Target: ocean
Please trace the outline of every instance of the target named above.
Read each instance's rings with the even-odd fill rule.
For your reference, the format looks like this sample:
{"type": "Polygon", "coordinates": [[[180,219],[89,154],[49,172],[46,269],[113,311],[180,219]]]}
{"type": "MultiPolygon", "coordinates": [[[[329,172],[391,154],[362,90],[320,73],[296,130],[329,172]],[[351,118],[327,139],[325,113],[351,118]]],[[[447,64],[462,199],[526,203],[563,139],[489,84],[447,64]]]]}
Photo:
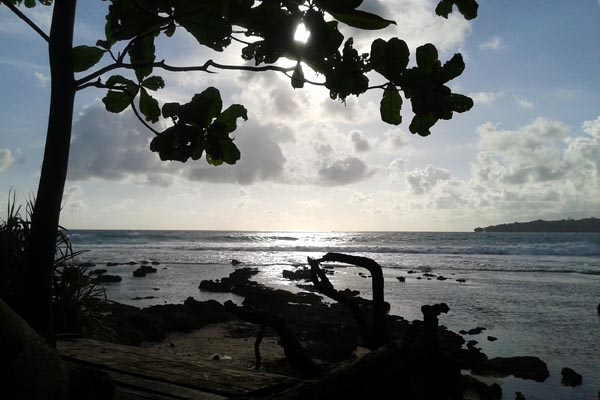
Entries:
{"type": "MultiPolygon", "coordinates": [[[[465,340],[478,340],[478,345],[490,357],[528,355],[537,356],[547,362],[551,376],[545,383],[537,383],[510,377],[496,379],[503,387],[504,399],[514,399],[515,391],[521,391],[529,399],[597,399],[600,388],[600,317],[596,308],[600,302],[600,233],[460,233],[438,232],[280,232],[73,230],[70,235],[75,250],[88,250],[79,257],[81,261],[89,261],[124,279],[120,283],[106,285],[107,297],[111,300],[142,307],[156,304],[180,303],[190,296],[200,300],[208,299],[242,301],[236,295],[201,292],[198,287],[201,280],[222,278],[232,272],[231,260],[238,260],[245,266],[257,267],[260,271],[257,280],[270,286],[295,291],[300,290],[291,282],[282,278],[282,270],[306,264],[306,257],[318,258],[327,252],[339,252],[369,257],[378,262],[384,269],[386,299],[391,305],[391,313],[410,320],[421,319],[420,305],[446,302],[451,312],[441,317],[440,323],[457,332],[481,326],[487,328],[481,335],[465,336],[465,340]],[[107,262],[144,261],[159,261],[158,272],[139,279],[131,275],[136,265],[105,266],[107,262]],[[567,365],[583,375],[583,385],[573,388],[561,385],[560,370],[567,365]],[[444,281],[422,278],[424,271],[447,277],[444,281]],[[487,341],[487,336],[498,337],[497,341],[487,341]],[[406,277],[402,284],[396,277],[406,277]]],[[[336,268],[332,281],[337,288],[349,287],[360,291],[362,296],[371,297],[370,282],[358,268],[336,268]]]]}

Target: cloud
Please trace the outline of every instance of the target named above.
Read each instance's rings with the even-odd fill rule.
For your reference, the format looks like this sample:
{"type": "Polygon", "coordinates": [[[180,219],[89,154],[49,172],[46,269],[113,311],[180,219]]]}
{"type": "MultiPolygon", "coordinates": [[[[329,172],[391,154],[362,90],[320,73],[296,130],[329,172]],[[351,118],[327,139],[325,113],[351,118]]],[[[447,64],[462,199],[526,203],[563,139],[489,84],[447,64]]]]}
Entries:
{"type": "Polygon", "coordinates": [[[460,48],[464,45],[466,37],[471,33],[471,23],[455,12],[450,15],[448,19],[441,18],[434,13],[438,0],[372,0],[362,4],[360,9],[375,13],[387,19],[394,20],[397,24],[380,31],[368,32],[348,28],[345,24],[340,24],[340,28],[344,33],[357,39],[357,45],[363,50],[368,50],[368,46],[376,36],[387,39],[396,36],[405,40],[411,49],[426,43],[433,43],[442,51],[448,51],[460,48]]]}
{"type": "Polygon", "coordinates": [[[449,171],[445,169],[435,167],[429,164],[425,169],[415,169],[407,173],[406,174],[406,179],[413,193],[419,195],[424,194],[428,192],[441,181],[452,179],[449,171]]]}
{"type": "Polygon", "coordinates": [[[11,165],[15,162],[15,160],[10,150],[5,148],[0,148],[0,173],[5,171],[9,169],[11,165]]]}
{"type": "Polygon", "coordinates": [[[47,87],[49,82],[50,82],[50,78],[46,75],[37,71],[34,71],[34,75],[36,79],[37,85],[42,88],[46,88],[47,87]]]}
{"type": "Polygon", "coordinates": [[[407,159],[398,158],[390,162],[386,169],[387,173],[393,182],[397,182],[401,180],[399,178],[404,176],[406,171],[406,167],[408,163],[407,159]]]}
{"type": "Polygon", "coordinates": [[[499,96],[497,93],[491,92],[476,92],[474,93],[469,93],[468,96],[471,97],[476,105],[490,105],[494,103],[495,103],[499,96]]]}
{"type": "Polygon", "coordinates": [[[385,132],[384,137],[387,144],[391,149],[391,150],[396,151],[402,149],[409,149],[409,135],[404,131],[400,129],[393,129],[385,132]]]}
{"type": "Polygon", "coordinates": [[[271,124],[261,125],[249,122],[238,128],[235,141],[242,155],[240,160],[234,165],[224,165],[216,167],[210,166],[202,161],[191,166],[185,174],[186,178],[195,181],[204,181],[218,183],[237,183],[245,185],[251,184],[257,181],[276,181],[282,178],[286,161],[278,141],[278,137],[286,137],[289,133],[285,127],[271,124]]]}
{"type": "Polygon", "coordinates": [[[242,154],[240,161],[234,166],[226,165],[215,167],[208,165],[204,159],[185,163],[160,161],[157,155],[149,150],[149,145],[152,135],[136,118],[132,112],[127,111],[120,114],[108,114],[101,103],[97,102],[83,111],[74,125],[74,133],[71,148],[69,179],[79,181],[95,178],[107,180],[122,180],[131,179],[137,182],[163,186],[170,186],[177,177],[183,177],[193,181],[201,181],[219,183],[237,183],[246,185],[259,180],[275,180],[281,177],[285,161],[279,142],[293,140],[293,136],[286,127],[273,124],[261,124],[250,122],[242,124],[236,132],[235,142],[242,154]]]}
{"type": "Polygon", "coordinates": [[[520,108],[527,109],[531,109],[535,107],[534,103],[528,100],[521,98],[517,96],[513,96],[514,99],[517,104],[520,108]]]}
{"type": "Polygon", "coordinates": [[[152,135],[136,118],[130,110],[117,115],[105,111],[103,103],[97,102],[85,109],[79,116],[73,127],[73,138],[71,146],[69,180],[85,180],[93,178],[99,178],[107,180],[122,180],[135,175],[144,175],[148,181],[152,181],[151,175],[160,174],[169,168],[168,163],[162,163],[157,155],[149,151],[149,143],[152,135]]]}
{"type": "Polygon", "coordinates": [[[479,209],[497,210],[493,212],[507,213],[509,219],[582,217],[589,216],[589,210],[600,210],[600,201],[597,196],[600,189],[600,118],[582,123],[582,134],[575,134],[565,123],[539,118],[533,122],[515,130],[502,130],[490,123],[478,127],[478,154],[471,167],[471,189],[473,205],[479,209]]]}
{"type": "Polygon", "coordinates": [[[354,156],[348,156],[344,158],[336,160],[321,167],[318,171],[319,180],[326,185],[342,185],[360,181],[369,175],[368,168],[364,161],[354,156]]]}
{"type": "Polygon", "coordinates": [[[63,204],[62,209],[67,211],[71,213],[79,213],[84,211],[88,209],[88,205],[83,196],[83,191],[80,185],[70,185],[66,187],[63,196],[63,204]]]}
{"type": "Polygon", "coordinates": [[[503,49],[507,47],[504,42],[501,38],[497,36],[494,36],[482,43],[478,45],[481,50],[488,50],[497,51],[503,49]]]}
{"type": "Polygon", "coordinates": [[[357,152],[365,152],[369,151],[371,147],[369,141],[366,137],[362,132],[357,130],[353,130],[350,134],[351,140],[354,146],[354,150],[357,152]]]}

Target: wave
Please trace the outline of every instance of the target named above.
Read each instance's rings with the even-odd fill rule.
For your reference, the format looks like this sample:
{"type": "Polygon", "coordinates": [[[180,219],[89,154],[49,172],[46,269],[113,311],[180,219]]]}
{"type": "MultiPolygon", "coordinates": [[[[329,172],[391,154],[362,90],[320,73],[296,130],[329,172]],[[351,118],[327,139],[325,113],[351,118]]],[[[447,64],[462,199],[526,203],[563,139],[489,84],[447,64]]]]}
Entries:
{"type": "Polygon", "coordinates": [[[560,256],[591,257],[600,256],[600,246],[593,244],[584,244],[579,243],[572,245],[558,246],[554,245],[501,247],[495,246],[433,246],[423,247],[407,246],[401,247],[379,246],[275,246],[231,246],[227,244],[220,246],[215,246],[208,244],[200,246],[194,245],[177,245],[172,247],[173,250],[181,251],[200,252],[220,251],[233,252],[320,252],[324,253],[328,252],[390,254],[435,254],[440,255],[444,254],[451,255],[528,256],[560,256]]]}
{"type": "Polygon", "coordinates": [[[600,235],[587,234],[539,234],[525,235],[521,234],[483,235],[460,233],[400,233],[396,232],[350,233],[300,233],[278,232],[170,231],[89,231],[77,230],[69,233],[76,248],[116,249],[120,252],[130,248],[137,250],[153,250],[191,252],[289,252],[337,252],[367,254],[427,254],[501,256],[550,256],[595,257],[600,256],[600,235]]]}

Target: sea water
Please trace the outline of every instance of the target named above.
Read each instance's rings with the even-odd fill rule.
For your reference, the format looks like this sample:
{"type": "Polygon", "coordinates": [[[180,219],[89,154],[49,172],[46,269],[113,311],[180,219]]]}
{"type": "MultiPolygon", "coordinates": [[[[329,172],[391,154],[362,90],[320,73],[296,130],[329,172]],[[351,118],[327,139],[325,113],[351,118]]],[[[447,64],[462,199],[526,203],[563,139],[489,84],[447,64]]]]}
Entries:
{"type": "MultiPolygon", "coordinates": [[[[75,250],[90,250],[80,256],[81,260],[92,262],[123,278],[122,282],[105,286],[109,300],[140,306],[168,303],[180,303],[190,296],[200,300],[208,299],[242,301],[236,295],[204,293],[197,288],[201,280],[222,278],[232,272],[231,259],[260,270],[257,280],[270,286],[299,291],[293,283],[282,278],[282,270],[306,264],[307,257],[317,258],[330,251],[371,257],[383,267],[386,299],[391,305],[391,313],[412,320],[421,318],[420,305],[446,302],[451,312],[441,317],[441,323],[456,332],[480,326],[487,328],[482,334],[464,338],[476,341],[489,357],[527,355],[538,356],[547,362],[551,377],[542,384],[511,378],[500,378],[505,399],[513,399],[516,390],[523,392],[528,399],[597,399],[600,388],[600,318],[596,308],[600,300],[600,234],[574,233],[318,232],[269,232],[76,230],[70,233],[75,250]],[[136,265],[103,266],[108,262],[144,261],[159,261],[157,273],[138,279],[131,275],[136,265]],[[567,365],[583,375],[583,385],[574,388],[561,386],[560,370],[567,365]],[[424,271],[447,277],[444,281],[423,278],[424,271]],[[498,337],[497,341],[488,341],[487,336],[498,337]],[[402,284],[396,277],[406,277],[402,284]]],[[[332,280],[336,287],[358,289],[365,298],[371,295],[370,281],[359,268],[337,268],[332,280]]]]}

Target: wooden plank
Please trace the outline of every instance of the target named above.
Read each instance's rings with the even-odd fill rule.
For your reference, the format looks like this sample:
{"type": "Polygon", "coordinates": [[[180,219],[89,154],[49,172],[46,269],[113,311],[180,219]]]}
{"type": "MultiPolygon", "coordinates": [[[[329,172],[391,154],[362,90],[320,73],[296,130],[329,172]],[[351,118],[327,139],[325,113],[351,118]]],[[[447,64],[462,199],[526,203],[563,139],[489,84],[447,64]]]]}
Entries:
{"type": "Polygon", "coordinates": [[[146,379],[113,371],[107,371],[115,383],[118,387],[145,393],[147,396],[152,395],[161,395],[166,396],[172,400],[178,399],[185,400],[223,400],[225,397],[188,388],[155,380],[146,379]]]}
{"type": "Polygon", "coordinates": [[[76,362],[84,362],[111,372],[152,380],[227,397],[251,393],[255,391],[266,392],[272,392],[292,386],[299,381],[292,378],[271,374],[253,372],[212,365],[207,361],[207,363],[183,361],[175,359],[171,356],[148,349],[81,339],[76,341],[60,342],[58,346],[59,354],[68,360],[76,362]]]}

